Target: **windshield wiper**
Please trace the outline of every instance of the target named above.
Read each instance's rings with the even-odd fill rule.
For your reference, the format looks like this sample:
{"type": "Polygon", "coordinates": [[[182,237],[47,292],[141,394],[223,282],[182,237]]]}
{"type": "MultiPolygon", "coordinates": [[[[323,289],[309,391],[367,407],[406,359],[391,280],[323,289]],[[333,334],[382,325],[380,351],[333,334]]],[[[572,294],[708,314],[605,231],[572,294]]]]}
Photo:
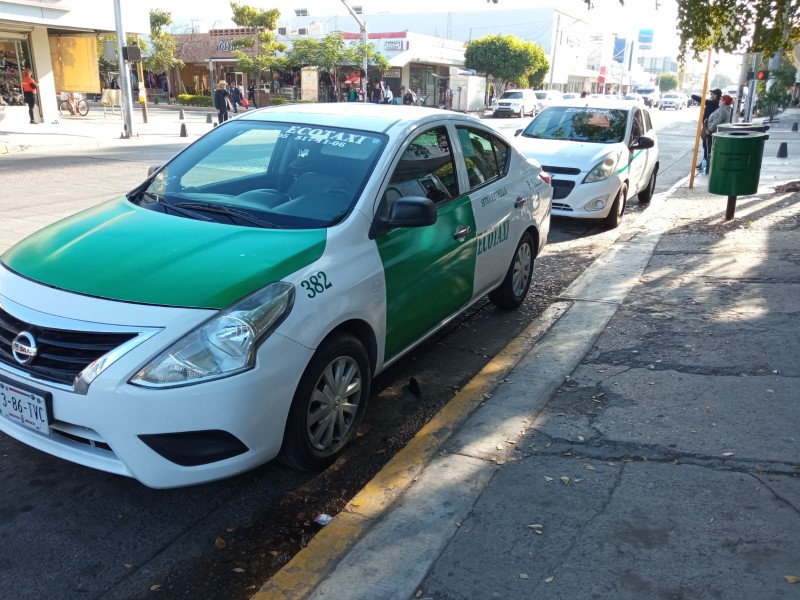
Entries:
{"type": "Polygon", "coordinates": [[[237,218],[254,225],[267,228],[282,228],[278,225],[258,218],[245,211],[239,210],[235,208],[210,203],[194,202],[178,202],[173,204],[169,204],[170,207],[200,211],[224,215],[230,218],[231,222],[235,222],[235,218],[237,218]]]}

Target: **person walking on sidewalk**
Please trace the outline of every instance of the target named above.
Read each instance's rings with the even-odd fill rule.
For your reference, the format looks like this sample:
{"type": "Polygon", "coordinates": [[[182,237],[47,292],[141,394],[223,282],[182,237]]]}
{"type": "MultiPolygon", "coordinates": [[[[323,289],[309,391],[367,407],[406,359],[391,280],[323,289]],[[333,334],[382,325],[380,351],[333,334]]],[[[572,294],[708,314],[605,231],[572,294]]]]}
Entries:
{"type": "Polygon", "coordinates": [[[230,97],[232,104],[234,112],[238,114],[238,106],[242,104],[243,95],[241,89],[238,85],[234,83],[231,88],[230,93],[230,97]]]}
{"type": "Polygon", "coordinates": [[[229,111],[231,107],[230,99],[230,95],[226,87],[226,81],[221,81],[217,84],[217,88],[214,93],[214,107],[218,110],[219,120],[219,125],[228,120],[229,115],[229,111]]]}
{"type": "Polygon", "coordinates": [[[248,103],[252,103],[253,108],[258,108],[255,96],[256,90],[256,86],[254,82],[250,82],[248,88],[248,103]]]}
{"type": "Polygon", "coordinates": [[[706,132],[708,143],[708,156],[710,160],[713,138],[712,134],[717,132],[719,125],[725,124],[731,121],[733,109],[732,107],[733,99],[731,96],[726,94],[721,96],[721,104],[709,117],[706,132]]]}
{"type": "Polygon", "coordinates": [[[30,124],[35,124],[37,123],[34,116],[34,107],[36,103],[36,90],[39,86],[32,77],[32,72],[30,68],[25,68],[23,71],[22,86],[24,101],[28,106],[30,124]]]}

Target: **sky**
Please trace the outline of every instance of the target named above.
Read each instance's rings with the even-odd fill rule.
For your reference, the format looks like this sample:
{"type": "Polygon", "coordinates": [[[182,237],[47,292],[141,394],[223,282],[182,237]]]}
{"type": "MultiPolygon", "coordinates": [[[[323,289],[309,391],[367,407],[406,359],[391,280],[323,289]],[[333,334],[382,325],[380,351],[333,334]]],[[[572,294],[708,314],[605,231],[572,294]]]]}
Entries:
{"type": "MultiPolygon", "coordinates": [[[[594,8],[590,12],[582,0],[498,0],[498,5],[482,0],[406,0],[399,2],[383,0],[347,0],[351,6],[363,5],[368,17],[369,12],[396,13],[394,14],[458,11],[501,11],[505,8],[522,9],[534,6],[551,6],[555,4],[563,10],[623,36],[641,28],[656,30],[654,44],[666,54],[673,53],[677,50],[677,39],[674,25],[677,12],[675,0],[659,0],[660,8],[656,12],[654,8],[656,0],[628,0],[623,8],[617,0],[594,0],[594,8]],[[620,31],[627,28],[630,32],[620,31]]],[[[233,27],[229,2],[202,3],[185,0],[157,0],[157,7],[170,11],[176,25],[188,27],[195,26],[201,31],[222,27],[233,27]]],[[[241,3],[264,9],[278,8],[285,17],[293,16],[295,8],[306,7],[311,15],[330,16],[339,15],[357,31],[357,27],[341,0],[240,0],[241,3]]],[[[156,5],[156,0],[151,0],[152,5],[156,5]]]]}
{"type": "MultiPolygon", "coordinates": [[[[602,30],[612,32],[629,39],[634,38],[639,29],[654,29],[653,55],[677,58],[678,40],[676,29],[677,0],[626,0],[623,7],[618,0],[593,0],[593,10],[588,10],[583,0],[499,0],[497,5],[484,0],[405,0],[398,2],[387,0],[347,0],[350,6],[363,6],[367,20],[370,12],[393,13],[391,14],[460,11],[497,11],[556,5],[559,9],[596,25],[602,30]],[[660,5],[656,11],[656,1],[660,5]]],[[[202,32],[215,28],[233,27],[229,0],[213,3],[184,0],[150,0],[150,4],[171,12],[175,26],[188,28],[195,27],[202,32]]],[[[283,18],[293,17],[295,8],[307,8],[312,16],[328,17],[338,15],[335,22],[342,28],[358,32],[358,27],[341,0],[239,0],[240,3],[264,9],[278,8],[283,18]]],[[[716,69],[738,77],[738,57],[716,57],[721,59],[716,69]]],[[[402,29],[402,17],[398,17],[399,29],[402,29]]],[[[480,24],[476,23],[475,32],[480,31],[480,24]]],[[[687,64],[692,62],[691,57],[687,57],[687,64]]]]}

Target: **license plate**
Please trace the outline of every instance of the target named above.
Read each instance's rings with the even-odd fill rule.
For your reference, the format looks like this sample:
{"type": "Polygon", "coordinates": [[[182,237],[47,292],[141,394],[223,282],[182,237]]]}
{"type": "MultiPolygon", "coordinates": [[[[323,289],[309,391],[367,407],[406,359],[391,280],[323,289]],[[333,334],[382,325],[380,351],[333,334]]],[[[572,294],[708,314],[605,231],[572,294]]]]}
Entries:
{"type": "Polygon", "coordinates": [[[49,436],[48,400],[50,393],[36,391],[5,379],[0,379],[0,415],[22,425],[38,431],[49,436]]]}

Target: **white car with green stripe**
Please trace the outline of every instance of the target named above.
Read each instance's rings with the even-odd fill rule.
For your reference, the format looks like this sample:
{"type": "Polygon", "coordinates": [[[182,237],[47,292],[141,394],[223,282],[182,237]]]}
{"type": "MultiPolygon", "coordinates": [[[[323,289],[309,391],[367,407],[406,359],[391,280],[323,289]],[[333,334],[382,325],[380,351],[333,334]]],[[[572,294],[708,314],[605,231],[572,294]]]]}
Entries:
{"type": "Polygon", "coordinates": [[[656,134],[647,108],[630,102],[586,98],[557,103],[546,108],[523,130],[517,131],[517,145],[528,157],[535,158],[552,177],[553,192],[552,215],[588,219],[602,219],[610,229],[620,224],[628,199],[638,194],[639,203],[648,203],[654,192],[659,166],[659,154],[656,134]]]}
{"type": "Polygon", "coordinates": [[[522,304],[531,282],[534,259],[547,241],[552,190],[547,174],[496,132],[470,116],[424,108],[345,103],[280,107],[247,113],[211,131],[154,172],[137,190],[45,228],[0,256],[0,430],[33,447],[80,464],[131,477],[156,488],[184,486],[232,476],[279,456],[297,468],[319,469],[333,462],[356,432],[369,398],[371,379],[485,295],[505,309],[522,304]]]}

